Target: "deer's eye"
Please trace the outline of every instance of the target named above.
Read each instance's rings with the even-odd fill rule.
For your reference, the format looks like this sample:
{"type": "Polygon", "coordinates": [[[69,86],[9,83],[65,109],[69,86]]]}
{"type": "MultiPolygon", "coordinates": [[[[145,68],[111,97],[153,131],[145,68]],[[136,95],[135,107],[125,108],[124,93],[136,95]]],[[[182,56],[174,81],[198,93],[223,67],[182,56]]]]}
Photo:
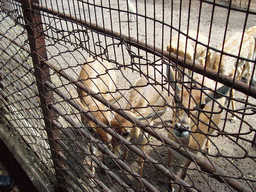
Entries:
{"type": "Polygon", "coordinates": [[[125,138],[126,138],[130,135],[129,131],[125,131],[123,132],[122,132],[121,136],[125,138]]]}
{"type": "Polygon", "coordinates": [[[198,88],[196,84],[192,84],[191,88],[194,89],[198,88]]]}
{"type": "Polygon", "coordinates": [[[91,134],[95,133],[94,129],[92,127],[88,127],[88,129],[91,134]]]}
{"type": "Polygon", "coordinates": [[[174,102],[177,104],[181,102],[179,98],[175,97],[174,98],[174,102]]]}
{"type": "Polygon", "coordinates": [[[200,109],[204,109],[206,105],[205,103],[201,103],[199,106],[200,109]]]}
{"type": "Polygon", "coordinates": [[[183,111],[188,114],[189,113],[189,109],[185,108],[182,108],[183,111]]]}

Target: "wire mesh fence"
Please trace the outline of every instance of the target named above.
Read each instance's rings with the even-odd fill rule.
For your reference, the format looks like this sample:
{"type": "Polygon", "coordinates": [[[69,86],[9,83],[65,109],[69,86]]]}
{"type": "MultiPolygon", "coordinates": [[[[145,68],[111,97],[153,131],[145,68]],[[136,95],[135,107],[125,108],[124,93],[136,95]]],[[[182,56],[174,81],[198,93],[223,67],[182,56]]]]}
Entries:
{"type": "Polygon", "coordinates": [[[255,191],[256,187],[255,116],[256,94],[254,73],[255,69],[256,9],[256,1],[198,1],[194,0],[178,1],[151,0],[143,1],[117,0],[113,1],[91,0],[63,0],[59,1],[47,0],[1,1],[0,21],[0,35],[1,39],[0,54],[1,112],[2,122],[9,124],[11,129],[20,136],[41,163],[45,173],[56,190],[67,191],[194,191],[255,191]]]}

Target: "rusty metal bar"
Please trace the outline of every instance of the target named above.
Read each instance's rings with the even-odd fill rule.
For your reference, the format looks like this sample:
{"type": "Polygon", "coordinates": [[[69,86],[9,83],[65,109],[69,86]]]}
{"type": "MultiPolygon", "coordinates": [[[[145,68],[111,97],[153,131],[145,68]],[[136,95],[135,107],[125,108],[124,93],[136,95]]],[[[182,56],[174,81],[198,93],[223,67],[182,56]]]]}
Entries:
{"type": "Polygon", "coordinates": [[[186,60],[186,62],[182,61],[185,59],[179,56],[178,56],[178,60],[176,59],[173,60],[173,58],[177,57],[175,54],[170,53],[166,51],[163,51],[163,55],[170,59],[170,60],[174,62],[176,60],[178,64],[179,65],[183,67],[191,70],[198,73],[203,75],[217,82],[219,82],[223,84],[233,88],[249,96],[256,98],[256,87],[251,86],[238,80],[234,80],[233,78],[225,76],[217,71],[213,70],[209,68],[206,68],[198,63],[198,62],[193,63],[193,62],[186,60]]]}
{"type": "MultiPolygon", "coordinates": [[[[57,187],[61,187],[62,182],[61,169],[60,169],[62,162],[60,162],[57,152],[59,150],[56,141],[59,137],[59,133],[57,129],[53,125],[51,121],[54,119],[54,112],[47,106],[52,102],[53,96],[52,92],[48,91],[44,85],[44,81],[51,81],[49,67],[42,62],[47,59],[47,54],[45,42],[45,38],[43,33],[43,29],[41,17],[38,11],[33,9],[31,5],[39,2],[36,0],[22,0],[21,2],[25,23],[25,27],[27,31],[28,37],[31,53],[35,74],[37,84],[39,93],[40,100],[44,118],[45,126],[50,146],[51,153],[56,174],[57,182],[57,187]]],[[[62,190],[65,191],[65,189],[63,186],[62,190]]]]}
{"type": "MultiPolygon", "coordinates": [[[[218,73],[218,72],[208,68],[205,69],[198,61],[194,63],[188,60],[184,62],[184,58],[176,55],[176,54],[168,52],[147,43],[145,43],[136,39],[105,28],[99,26],[90,22],[85,21],[77,18],[60,12],[53,9],[49,9],[37,4],[33,4],[33,7],[37,9],[51,14],[71,21],[79,23],[101,34],[109,36],[118,40],[126,42],[133,46],[158,56],[162,58],[163,56],[173,62],[183,67],[191,70],[223,84],[233,88],[245,94],[256,98],[256,88],[248,85],[247,84],[229,77],[223,75],[218,73]]],[[[173,27],[169,26],[171,28],[173,27]]]]}
{"type": "MultiPolygon", "coordinates": [[[[147,125],[130,115],[113,104],[103,99],[98,95],[83,84],[72,77],[68,75],[63,71],[59,70],[56,66],[48,62],[44,62],[59,74],[68,80],[99,101],[110,108],[112,110],[119,114],[131,122],[134,123],[144,131],[148,133],[160,141],[168,145],[173,149],[184,156],[192,161],[196,161],[203,171],[210,173],[210,176],[222,182],[226,182],[235,189],[239,191],[251,191],[251,190],[238,181],[232,178],[227,178],[227,172],[224,171],[216,165],[211,162],[204,160],[200,157],[185,149],[180,145],[175,142],[164,136],[160,136],[160,134],[156,134],[154,130],[150,127],[147,127],[147,125]]],[[[104,130],[122,142],[131,150],[144,159],[151,160],[153,159],[140,151],[142,150],[137,151],[136,147],[124,139],[115,132],[111,129],[101,122],[98,121],[94,123],[98,123],[104,130]]],[[[173,175],[171,172],[161,165],[156,164],[155,167],[162,172],[167,176],[174,180],[173,175]]],[[[94,122],[95,118],[90,117],[94,122]]],[[[79,108],[79,110],[83,111],[83,108],[79,108]]],[[[75,107],[78,105],[72,105],[75,107]]],[[[67,97],[66,99],[69,101],[67,97]]]]}
{"type": "MultiPolygon", "coordinates": [[[[128,148],[139,156],[151,163],[155,168],[163,173],[174,181],[178,182],[181,185],[188,191],[194,192],[198,190],[196,190],[190,185],[177,176],[168,169],[162,165],[160,164],[151,157],[146,154],[140,149],[135,145],[131,143],[125,139],[117,133],[110,127],[107,126],[96,118],[93,115],[90,111],[87,111],[70,98],[68,98],[64,95],[56,88],[51,83],[46,81],[45,85],[51,89],[74,107],[80,111],[89,119],[98,125],[113,137],[114,137],[122,142],[128,148]]],[[[85,137],[86,137],[97,146],[101,152],[105,153],[115,160],[118,164],[135,178],[145,185],[145,187],[151,191],[157,191],[154,186],[149,183],[136,172],[135,172],[128,166],[119,158],[110,151],[107,146],[100,141],[96,140],[92,137],[86,133],[85,137]]],[[[90,90],[90,94],[94,95],[95,93],[94,92],[90,90]]],[[[120,114],[125,115],[121,111],[120,114]]],[[[132,119],[134,117],[130,116],[128,116],[132,119]]],[[[80,83],[82,82],[78,82],[76,83],[80,83]]]]}

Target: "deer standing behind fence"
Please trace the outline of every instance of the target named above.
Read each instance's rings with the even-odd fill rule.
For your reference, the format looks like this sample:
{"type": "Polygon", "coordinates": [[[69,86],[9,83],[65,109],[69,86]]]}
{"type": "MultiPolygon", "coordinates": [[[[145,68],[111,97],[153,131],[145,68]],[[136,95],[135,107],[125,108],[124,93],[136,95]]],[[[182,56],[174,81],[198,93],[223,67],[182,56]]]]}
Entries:
{"type": "MultiPolygon", "coordinates": [[[[244,32],[247,33],[247,34],[252,36],[252,38],[253,36],[256,42],[256,26],[252,26],[254,27],[251,27],[244,32]]],[[[256,48],[255,46],[255,50],[256,52],[256,48]]]]}
{"type": "MultiPolygon", "coordinates": [[[[155,63],[154,67],[149,66],[147,75],[158,82],[153,81],[148,78],[143,76],[136,81],[135,85],[132,89],[128,102],[125,108],[129,114],[139,119],[140,120],[144,120],[153,125],[154,120],[160,117],[166,112],[167,108],[167,104],[172,102],[173,96],[173,92],[169,92],[162,87],[162,79],[165,83],[166,78],[162,70],[164,61],[160,61],[155,63]]],[[[147,135],[138,127],[126,119],[119,115],[116,115],[114,119],[111,121],[111,125],[115,130],[118,133],[123,137],[129,141],[133,143],[139,143],[142,151],[145,152],[145,146],[148,140],[147,135]]],[[[112,138],[113,152],[119,156],[127,159],[127,148],[124,148],[116,138],[112,138]]],[[[139,158],[139,170],[141,177],[143,174],[143,159],[139,158]]]]}
{"type": "MultiPolygon", "coordinates": [[[[227,94],[229,90],[229,87],[221,85],[220,83],[216,84],[216,82],[199,74],[195,74],[194,79],[197,83],[191,86],[179,88],[176,89],[177,99],[174,100],[174,106],[172,130],[170,129],[169,138],[178,143],[180,143],[184,146],[188,146],[188,149],[192,152],[196,153],[203,149],[208,152],[210,148],[210,142],[208,136],[213,133],[214,130],[218,130],[218,125],[220,121],[222,110],[219,106],[223,106],[225,102],[225,98],[223,96],[227,94]],[[216,92],[210,91],[212,90],[216,90],[216,92]]],[[[169,166],[174,165],[176,161],[180,166],[181,163],[179,159],[175,159],[181,157],[176,157],[174,152],[169,151],[169,166]]],[[[186,171],[190,164],[191,164],[191,160],[185,159],[182,155],[181,159],[185,161],[184,166],[185,170],[181,176],[182,179],[184,179],[186,175],[186,171]]],[[[172,78],[169,79],[172,81],[172,78]]]]}
{"type": "MultiPolygon", "coordinates": [[[[255,40],[253,36],[249,35],[246,33],[237,32],[226,40],[223,45],[222,45],[217,49],[219,50],[223,50],[224,53],[222,54],[219,52],[215,52],[213,56],[213,58],[211,64],[213,70],[219,70],[219,72],[226,76],[234,78],[237,80],[241,80],[241,79],[245,73],[247,82],[248,83],[251,77],[251,62],[246,60],[242,59],[243,58],[251,60],[254,59],[255,45],[255,40]],[[235,56],[232,56],[226,55],[225,53],[233,55],[235,56]]],[[[232,112],[231,122],[235,122],[236,118],[234,114],[232,112]]],[[[234,100],[231,101],[232,107],[233,111],[234,110],[236,109],[234,100]]],[[[235,93],[235,89],[232,89],[232,97],[234,97],[235,93]]]]}
{"type": "MultiPolygon", "coordinates": [[[[207,50],[207,47],[201,44],[199,44],[202,43],[206,45],[208,45],[209,40],[208,37],[198,31],[191,29],[188,33],[189,39],[188,37],[182,34],[178,35],[178,34],[171,39],[171,43],[167,46],[167,51],[168,51],[186,59],[192,62],[194,61],[194,59],[200,63],[203,66],[209,67],[211,59],[212,59],[212,54],[210,49],[207,50]],[[190,39],[191,37],[201,43],[196,43],[197,42],[191,39],[190,39]]],[[[193,71],[189,70],[187,75],[191,76],[192,72],[193,71]]],[[[179,68],[182,70],[181,66],[179,68]]]]}
{"type": "MultiPolygon", "coordinates": [[[[113,68],[113,64],[98,58],[89,57],[83,66],[79,75],[78,81],[82,81],[84,85],[90,89],[103,97],[106,101],[111,101],[115,99],[111,93],[115,92],[116,88],[116,75],[114,70],[108,70],[113,68]]],[[[106,125],[110,125],[110,121],[113,119],[113,115],[111,111],[103,104],[89,95],[84,91],[78,88],[77,90],[80,100],[81,104],[86,110],[91,112],[95,117],[106,125]]],[[[92,121],[88,120],[85,115],[81,115],[81,119],[83,124],[88,128],[92,128],[92,132],[95,133],[96,137],[100,139],[104,143],[110,146],[111,136],[96,124],[92,121]]],[[[95,147],[91,143],[91,149],[92,153],[95,153],[95,147]]],[[[104,162],[104,157],[103,160],[104,162]]]]}
{"type": "MultiPolygon", "coordinates": [[[[256,26],[252,26],[254,27],[251,27],[244,32],[247,33],[247,34],[252,36],[253,38],[254,36],[255,43],[254,54],[253,59],[255,59],[256,53],[256,26]]],[[[252,82],[251,82],[253,86],[256,86],[256,81],[255,76],[253,73],[252,75],[253,79],[252,77],[252,82]]],[[[249,80],[250,79],[247,79],[247,83],[249,80]]]]}

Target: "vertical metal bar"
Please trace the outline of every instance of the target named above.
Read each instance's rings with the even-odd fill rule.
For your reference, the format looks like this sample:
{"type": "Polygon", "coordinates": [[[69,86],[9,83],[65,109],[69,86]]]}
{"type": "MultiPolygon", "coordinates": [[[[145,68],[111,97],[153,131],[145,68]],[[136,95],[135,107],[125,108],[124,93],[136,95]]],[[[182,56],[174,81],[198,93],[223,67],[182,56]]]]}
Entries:
{"type": "MultiPolygon", "coordinates": [[[[22,6],[25,22],[25,27],[27,31],[28,37],[35,74],[38,91],[40,99],[40,103],[42,110],[45,124],[45,128],[47,132],[53,163],[55,170],[57,183],[56,187],[61,188],[61,184],[64,183],[60,181],[63,179],[61,172],[62,163],[59,159],[58,152],[58,148],[56,140],[59,138],[59,132],[57,128],[53,125],[52,120],[56,119],[55,112],[51,109],[49,107],[52,101],[53,97],[53,93],[47,89],[44,85],[45,81],[51,81],[50,76],[50,72],[49,67],[42,61],[47,59],[47,53],[45,43],[45,37],[43,33],[43,29],[41,17],[39,11],[32,9],[32,4],[38,4],[38,0],[22,0],[22,6]]],[[[62,191],[66,191],[63,188],[62,191]]]]}

